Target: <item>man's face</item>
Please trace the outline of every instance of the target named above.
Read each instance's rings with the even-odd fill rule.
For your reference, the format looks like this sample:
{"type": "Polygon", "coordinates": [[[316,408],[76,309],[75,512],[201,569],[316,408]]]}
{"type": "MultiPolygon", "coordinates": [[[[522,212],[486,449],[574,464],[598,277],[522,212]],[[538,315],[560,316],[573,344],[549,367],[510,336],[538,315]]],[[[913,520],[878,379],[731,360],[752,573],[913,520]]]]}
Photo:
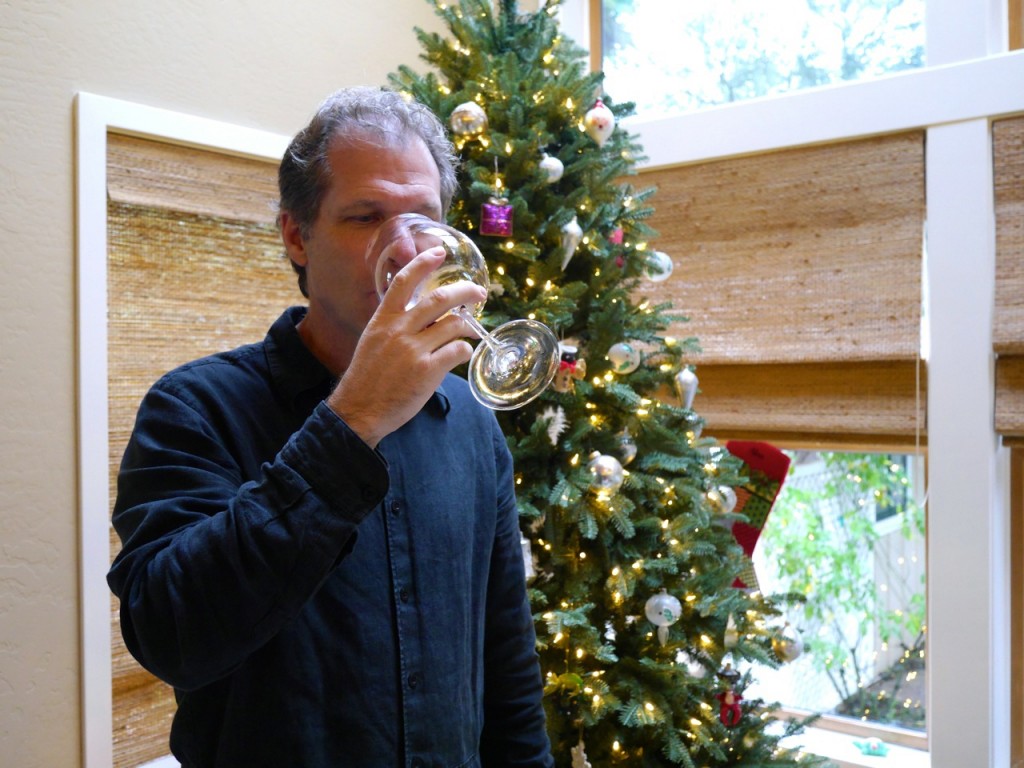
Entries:
{"type": "Polygon", "coordinates": [[[309,311],[304,323],[318,345],[328,345],[335,350],[345,347],[348,356],[379,303],[374,283],[374,266],[364,257],[368,243],[380,222],[402,213],[420,213],[437,220],[441,220],[440,178],[437,166],[425,145],[419,138],[405,137],[389,147],[367,137],[366,141],[334,142],[327,153],[332,174],[318,214],[306,238],[302,237],[292,219],[285,214],[282,218],[282,233],[289,256],[296,263],[306,268],[309,311]]]}

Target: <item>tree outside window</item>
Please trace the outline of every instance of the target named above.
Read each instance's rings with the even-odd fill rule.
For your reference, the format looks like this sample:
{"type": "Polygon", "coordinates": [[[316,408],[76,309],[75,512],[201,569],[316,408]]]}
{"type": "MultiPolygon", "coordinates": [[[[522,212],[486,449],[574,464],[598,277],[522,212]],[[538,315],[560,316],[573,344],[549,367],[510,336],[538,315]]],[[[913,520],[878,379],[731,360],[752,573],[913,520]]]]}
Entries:
{"type": "Polygon", "coordinates": [[[752,0],[605,0],[602,4],[602,42],[606,92],[627,95],[636,102],[638,114],[676,113],[818,86],[875,77],[924,65],[924,0],[775,0],[769,4],[752,0]]]}
{"type": "Polygon", "coordinates": [[[798,593],[804,602],[791,605],[787,617],[805,646],[800,659],[770,675],[762,675],[760,683],[791,707],[833,713],[869,722],[924,731],[925,625],[924,510],[918,502],[913,457],[873,454],[796,452],[793,456],[790,475],[769,517],[756,552],[756,568],[762,590],[798,593]]]}

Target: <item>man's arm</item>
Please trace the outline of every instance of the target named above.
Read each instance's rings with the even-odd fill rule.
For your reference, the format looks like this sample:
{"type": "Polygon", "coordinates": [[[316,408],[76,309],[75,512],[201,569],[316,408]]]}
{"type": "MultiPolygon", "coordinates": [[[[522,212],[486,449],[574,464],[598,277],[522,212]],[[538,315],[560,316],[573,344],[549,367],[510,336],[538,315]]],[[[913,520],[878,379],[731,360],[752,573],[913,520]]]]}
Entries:
{"type": "Polygon", "coordinates": [[[147,669],[177,688],[190,689],[204,685],[231,671],[301,609],[353,542],[357,525],[385,494],[388,483],[386,465],[322,403],[274,457],[248,478],[212,421],[199,407],[164,389],[155,388],[146,396],[122,465],[113,522],[124,544],[108,575],[109,584],[121,601],[121,627],[128,649],[147,669]]]}

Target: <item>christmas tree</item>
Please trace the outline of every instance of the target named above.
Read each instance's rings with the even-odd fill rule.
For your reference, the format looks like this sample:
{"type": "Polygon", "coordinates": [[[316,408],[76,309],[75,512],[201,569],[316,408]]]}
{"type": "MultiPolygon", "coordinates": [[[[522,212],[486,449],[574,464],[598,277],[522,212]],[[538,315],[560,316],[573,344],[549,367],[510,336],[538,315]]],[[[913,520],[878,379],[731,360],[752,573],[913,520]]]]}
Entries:
{"type": "Polygon", "coordinates": [[[523,15],[512,1],[464,0],[451,4],[434,1],[450,35],[417,31],[429,69],[425,75],[403,65],[391,77],[392,85],[432,108],[449,125],[462,161],[462,187],[451,208],[448,222],[472,237],[487,259],[492,285],[483,320],[488,328],[516,318],[535,318],[550,327],[561,340],[562,361],[555,382],[541,397],[521,409],[497,412],[513,454],[552,745],[558,765],[789,766],[821,762],[779,746],[801,726],[776,719],[764,701],[743,697],[758,664],[782,664],[800,641],[781,632],[778,608],[751,585],[749,546],[741,546],[737,524],[756,537],[757,525],[736,501],[760,500],[761,524],[773,497],[772,477],[702,433],[703,422],[694,410],[696,340],[666,335],[685,320],[667,304],[653,304],[644,297],[645,286],[669,276],[673,262],[651,246],[656,234],[649,226],[652,192],[630,184],[643,149],[619,123],[633,108],[601,91],[602,75],[586,71],[584,51],[559,33],[556,0],[523,15]]]}

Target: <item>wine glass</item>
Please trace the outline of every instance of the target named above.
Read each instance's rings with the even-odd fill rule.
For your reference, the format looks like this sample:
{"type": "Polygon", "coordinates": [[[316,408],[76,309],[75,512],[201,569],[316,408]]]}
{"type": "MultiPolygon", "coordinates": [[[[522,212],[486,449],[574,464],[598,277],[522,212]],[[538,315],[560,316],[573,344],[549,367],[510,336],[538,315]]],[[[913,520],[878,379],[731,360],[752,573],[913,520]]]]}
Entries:
{"type": "MultiPolygon", "coordinates": [[[[511,410],[525,405],[540,395],[552,381],[559,365],[558,340],[547,326],[534,320],[520,319],[506,322],[489,333],[478,321],[485,302],[471,307],[461,306],[451,310],[471,327],[480,340],[469,362],[468,379],[473,396],[483,405],[496,410],[511,410]]],[[[368,243],[366,258],[375,262],[375,280],[378,293],[382,298],[395,274],[418,253],[436,246],[444,247],[445,259],[415,290],[408,306],[414,305],[422,295],[444,285],[460,281],[469,281],[488,289],[490,283],[485,260],[473,241],[462,232],[419,214],[401,214],[384,222],[368,243]]]]}

